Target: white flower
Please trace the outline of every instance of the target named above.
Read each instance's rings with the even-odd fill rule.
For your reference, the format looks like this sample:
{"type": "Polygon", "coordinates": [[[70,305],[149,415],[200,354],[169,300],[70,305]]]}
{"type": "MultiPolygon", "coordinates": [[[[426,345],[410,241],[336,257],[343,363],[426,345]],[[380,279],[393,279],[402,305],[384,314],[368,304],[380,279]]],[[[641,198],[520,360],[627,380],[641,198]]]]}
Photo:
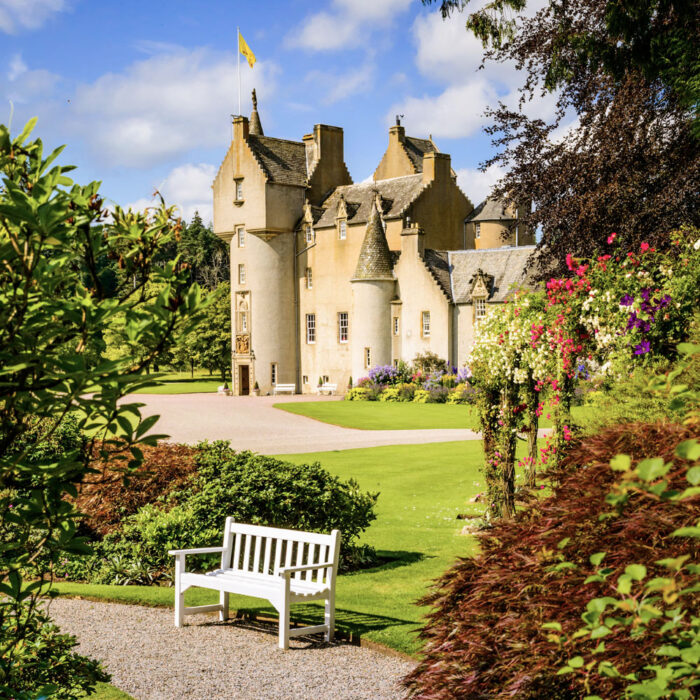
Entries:
{"type": "Polygon", "coordinates": [[[700,250],[700,238],[694,243],[693,248],[696,250],[700,250]]]}

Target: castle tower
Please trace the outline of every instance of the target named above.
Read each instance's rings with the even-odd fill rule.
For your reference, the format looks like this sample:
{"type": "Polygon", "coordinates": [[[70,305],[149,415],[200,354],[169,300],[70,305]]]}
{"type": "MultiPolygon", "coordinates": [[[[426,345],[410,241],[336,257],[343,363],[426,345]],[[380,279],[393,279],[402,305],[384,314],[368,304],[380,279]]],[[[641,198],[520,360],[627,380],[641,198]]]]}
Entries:
{"type": "Polygon", "coordinates": [[[366,375],[370,368],[377,365],[390,364],[392,347],[390,326],[391,320],[391,302],[395,294],[395,282],[391,255],[375,200],[367,226],[354,275],[351,280],[352,288],[352,377],[354,381],[366,375]]]}
{"type": "Polygon", "coordinates": [[[233,390],[236,395],[249,395],[257,383],[262,394],[271,392],[275,384],[296,382],[295,350],[294,261],[294,228],[303,211],[307,181],[303,143],[264,136],[257,108],[257,98],[253,92],[253,110],[250,121],[244,117],[234,118],[233,139],[214,182],[214,232],[230,244],[231,276],[231,300],[233,351],[232,362],[233,390]]]}

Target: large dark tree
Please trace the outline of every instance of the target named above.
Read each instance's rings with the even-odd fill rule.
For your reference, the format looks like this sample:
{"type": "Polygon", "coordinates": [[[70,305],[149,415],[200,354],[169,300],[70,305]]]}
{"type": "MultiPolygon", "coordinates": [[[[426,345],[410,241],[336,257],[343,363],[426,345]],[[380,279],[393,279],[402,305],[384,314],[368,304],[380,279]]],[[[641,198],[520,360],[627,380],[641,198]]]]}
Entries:
{"type": "Polygon", "coordinates": [[[211,289],[229,278],[229,263],[227,246],[213,232],[210,226],[205,226],[198,212],[195,212],[191,222],[183,230],[177,249],[183,263],[187,264],[189,268],[192,282],[197,282],[211,289]]]}
{"type": "MultiPolygon", "coordinates": [[[[523,73],[521,105],[547,91],[557,90],[557,114],[550,123],[527,118],[520,109],[501,104],[489,113],[493,121],[488,129],[499,151],[485,166],[496,163],[507,172],[493,194],[511,200],[533,202],[533,210],[525,223],[541,229],[540,253],[546,260],[548,269],[568,253],[585,256],[602,247],[613,230],[624,247],[633,248],[643,241],[662,246],[669,231],[684,224],[700,224],[697,200],[700,183],[700,141],[692,134],[697,117],[698,87],[698,5],[690,2],[570,0],[554,0],[532,17],[506,18],[525,6],[524,0],[496,0],[468,17],[466,26],[486,43],[485,60],[513,61],[523,73]],[[573,120],[573,127],[557,136],[557,129],[573,120]]],[[[460,0],[442,0],[443,15],[468,5],[460,0]]]]}

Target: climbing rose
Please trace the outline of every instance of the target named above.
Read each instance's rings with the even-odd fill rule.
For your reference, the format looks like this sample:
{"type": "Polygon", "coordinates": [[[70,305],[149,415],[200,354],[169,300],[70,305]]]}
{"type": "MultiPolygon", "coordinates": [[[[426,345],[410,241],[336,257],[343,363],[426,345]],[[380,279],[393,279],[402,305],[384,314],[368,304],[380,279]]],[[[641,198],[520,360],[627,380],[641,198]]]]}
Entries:
{"type": "Polygon", "coordinates": [[[617,234],[614,232],[608,237],[607,242],[608,244],[612,244],[617,234]]]}

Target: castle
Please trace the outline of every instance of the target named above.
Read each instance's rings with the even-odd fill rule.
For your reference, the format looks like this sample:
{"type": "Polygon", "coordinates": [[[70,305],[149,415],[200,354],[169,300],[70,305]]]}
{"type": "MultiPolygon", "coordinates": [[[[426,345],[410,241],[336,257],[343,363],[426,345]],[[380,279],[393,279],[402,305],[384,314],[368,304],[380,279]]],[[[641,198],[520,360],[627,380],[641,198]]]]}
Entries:
{"type": "Polygon", "coordinates": [[[407,136],[399,121],[389,129],[389,144],[370,182],[353,183],[344,161],[342,128],[319,124],[299,142],[264,136],[254,92],[251,120],[239,115],[233,119],[233,139],[213,183],[215,233],[230,244],[234,395],[248,394],[257,382],[262,395],[271,392],[276,384],[295,384],[298,392],[312,393],[320,381],[337,384],[339,392],[366,374],[370,367],[411,359],[429,350],[457,365],[463,364],[472,341],[474,328],[490,305],[503,302],[513,285],[521,284],[527,276],[526,263],[533,249],[534,234],[517,228],[519,212],[490,199],[476,208],[457,185],[449,154],[440,152],[432,140],[407,136]]]}

